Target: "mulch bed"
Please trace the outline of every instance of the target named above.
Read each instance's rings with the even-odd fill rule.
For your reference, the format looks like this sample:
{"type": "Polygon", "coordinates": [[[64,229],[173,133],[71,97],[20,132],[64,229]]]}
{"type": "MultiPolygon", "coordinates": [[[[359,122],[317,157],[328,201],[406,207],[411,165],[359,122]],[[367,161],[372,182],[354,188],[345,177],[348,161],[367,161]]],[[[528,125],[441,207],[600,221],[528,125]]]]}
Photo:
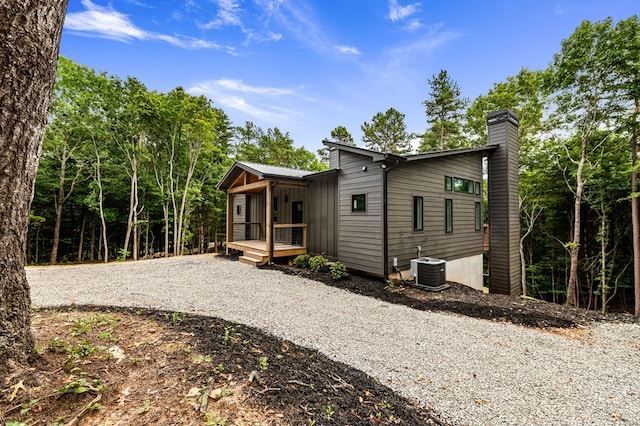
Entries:
{"type": "Polygon", "coordinates": [[[343,289],[358,294],[371,297],[391,303],[404,305],[417,310],[440,312],[448,312],[480,319],[507,322],[533,328],[570,328],[587,325],[594,321],[640,323],[640,318],[631,314],[605,313],[556,304],[543,301],[496,294],[488,294],[454,282],[448,282],[452,287],[440,292],[431,292],[396,283],[388,283],[383,280],[354,274],[343,280],[332,280],[328,273],[313,273],[308,270],[294,267],[284,264],[276,264],[264,267],[281,271],[287,274],[300,276],[322,282],[327,285],[343,289]]]}

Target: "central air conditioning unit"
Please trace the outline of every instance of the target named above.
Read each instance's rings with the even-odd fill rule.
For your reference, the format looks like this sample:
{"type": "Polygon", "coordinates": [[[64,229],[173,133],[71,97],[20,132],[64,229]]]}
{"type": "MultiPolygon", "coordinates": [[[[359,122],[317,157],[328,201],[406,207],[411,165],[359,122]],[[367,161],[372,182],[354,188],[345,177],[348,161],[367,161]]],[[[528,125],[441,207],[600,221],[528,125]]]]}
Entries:
{"type": "Polygon", "coordinates": [[[430,291],[440,291],[448,288],[451,286],[446,283],[446,264],[445,260],[427,257],[420,257],[415,259],[411,259],[411,273],[414,278],[416,287],[430,291]]]}

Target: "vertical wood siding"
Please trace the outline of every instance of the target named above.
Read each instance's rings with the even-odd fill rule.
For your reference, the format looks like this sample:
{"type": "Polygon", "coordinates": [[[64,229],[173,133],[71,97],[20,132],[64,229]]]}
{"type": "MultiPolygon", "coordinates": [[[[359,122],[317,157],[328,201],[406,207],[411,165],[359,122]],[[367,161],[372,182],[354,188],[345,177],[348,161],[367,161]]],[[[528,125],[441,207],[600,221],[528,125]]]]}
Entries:
{"type": "Polygon", "coordinates": [[[338,257],[347,267],[373,274],[384,275],[383,256],[383,222],[382,189],[382,169],[367,157],[356,154],[340,151],[339,155],[340,171],[338,182],[339,195],[338,200],[339,217],[338,222],[338,257]],[[366,213],[351,213],[351,197],[355,194],[366,194],[366,213]],[[367,166],[367,171],[362,170],[363,166],[367,166]]]}
{"type": "Polygon", "coordinates": [[[482,194],[478,195],[445,190],[445,176],[462,178],[482,183],[482,153],[470,153],[453,156],[405,163],[390,171],[388,175],[388,258],[390,272],[393,257],[398,258],[399,269],[408,269],[412,258],[416,258],[417,246],[421,246],[423,256],[452,260],[483,253],[483,232],[475,230],[475,202],[482,202],[482,194]],[[422,231],[413,231],[413,196],[424,197],[424,226],[422,231]],[[453,199],[453,232],[445,233],[445,199],[453,199]]]}
{"type": "Polygon", "coordinates": [[[308,233],[308,252],[316,254],[324,254],[329,257],[338,258],[338,190],[337,185],[338,179],[336,175],[311,180],[307,192],[307,202],[305,207],[307,215],[308,233]]]}
{"type": "MultiPolygon", "coordinates": [[[[242,222],[246,221],[246,194],[234,194],[233,197],[233,222],[242,222]],[[240,206],[241,210],[240,214],[238,214],[237,206],[240,206]]],[[[245,240],[246,232],[244,226],[238,225],[234,225],[233,230],[233,241],[241,241],[245,240]]]]}
{"type": "Polygon", "coordinates": [[[519,295],[521,286],[520,279],[519,238],[518,167],[518,126],[508,120],[488,125],[489,139],[489,144],[499,146],[489,159],[489,199],[490,217],[489,222],[490,244],[490,291],[496,293],[519,295]]]}

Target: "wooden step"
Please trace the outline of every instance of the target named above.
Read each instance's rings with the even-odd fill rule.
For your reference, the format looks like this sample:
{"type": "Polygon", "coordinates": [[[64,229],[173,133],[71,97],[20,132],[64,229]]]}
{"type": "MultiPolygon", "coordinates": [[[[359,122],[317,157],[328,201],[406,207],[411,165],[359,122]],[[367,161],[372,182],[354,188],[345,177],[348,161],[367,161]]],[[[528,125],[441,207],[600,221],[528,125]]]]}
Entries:
{"type": "Polygon", "coordinates": [[[239,257],[239,261],[248,264],[255,266],[262,266],[268,262],[268,255],[263,255],[259,253],[249,251],[245,251],[242,256],[239,257]]]}

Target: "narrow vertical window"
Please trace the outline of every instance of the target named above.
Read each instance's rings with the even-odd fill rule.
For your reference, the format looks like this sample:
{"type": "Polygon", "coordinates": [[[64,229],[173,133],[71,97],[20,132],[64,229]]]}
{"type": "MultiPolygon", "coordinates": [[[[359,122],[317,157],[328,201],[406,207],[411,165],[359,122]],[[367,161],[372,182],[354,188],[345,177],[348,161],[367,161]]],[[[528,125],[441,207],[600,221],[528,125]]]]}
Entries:
{"type": "Polygon", "coordinates": [[[415,196],[413,198],[413,231],[423,231],[423,215],[424,211],[423,204],[423,197],[415,196]]]}
{"type": "Polygon", "coordinates": [[[237,215],[241,215],[242,208],[241,210],[241,205],[237,205],[236,209],[236,213],[237,215]]]}
{"type": "Polygon", "coordinates": [[[448,234],[449,233],[453,232],[453,200],[451,199],[445,199],[445,230],[448,234]]]}
{"type": "Polygon", "coordinates": [[[479,182],[475,182],[475,195],[480,195],[481,193],[481,183],[479,182]]]}
{"type": "Polygon", "coordinates": [[[482,214],[481,203],[479,202],[475,202],[475,230],[478,231],[482,230],[482,214]]]}
{"type": "Polygon", "coordinates": [[[278,197],[276,196],[274,197],[273,198],[273,211],[272,213],[273,221],[277,223],[278,221],[278,197]]]}
{"type": "Polygon", "coordinates": [[[445,190],[448,191],[452,191],[453,189],[453,178],[450,176],[445,176],[445,190]]]}
{"type": "Polygon", "coordinates": [[[351,211],[354,212],[359,212],[361,213],[366,212],[366,194],[354,194],[353,196],[352,194],[351,207],[351,211]]]}

